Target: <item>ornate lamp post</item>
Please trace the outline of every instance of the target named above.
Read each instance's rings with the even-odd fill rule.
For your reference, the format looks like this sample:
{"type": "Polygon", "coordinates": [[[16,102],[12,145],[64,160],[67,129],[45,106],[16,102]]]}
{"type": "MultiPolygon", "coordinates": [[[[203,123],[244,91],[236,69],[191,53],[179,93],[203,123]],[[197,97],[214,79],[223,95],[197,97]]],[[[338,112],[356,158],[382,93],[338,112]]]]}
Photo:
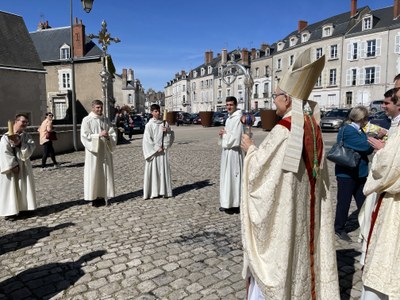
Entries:
{"type": "Polygon", "coordinates": [[[108,33],[106,21],[102,20],[102,28],[97,36],[93,34],[88,35],[91,38],[97,38],[100,45],[102,45],[103,57],[102,61],[103,65],[103,69],[100,73],[102,85],[104,105],[105,109],[104,113],[107,118],[109,118],[109,112],[108,89],[108,83],[111,76],[108,70],[107,51],[108,47],[111,43],[111,41],[117,43],[121,42],[119,38],[113,38],[110,33],[108,33]]]}
{"type": "Polygon", "coordinates": [[[224,66],[222,74],[222,79],[225,84],[229,86],[234,83],[237,77],[243,75],[244,77],[245,93],[244,97],[245,111],[242,117],[241,121],[244,126],[245,124],[245,132],[251,136],[251,127],[254,122],[254,116],[250,113],[251,101],[251,91],[253,84],[253,80],[250,73],[250,69],[241,64],[231,61],[224,66]],[[231,80],[226,80],[227,76],[231,76],[234,78],[231,80]]]}
{"type": "MultiPolygon", "coordinates": [[[[71,52],[70,56],[71,62],[71,100],[72,112],[73,134],[73,142],[74,150],[76,151],[78,150],[77,141],[77,127],[76,104],[76,98],[75,79],[75,75],[74,54],[73,31],[73,0],[70,0],[70,40],[71,44],[70,46],[71,52]]],[[[81,0],[84,9],[86,13],[90,12],[92,8],[94,0],[81,0]]]]}

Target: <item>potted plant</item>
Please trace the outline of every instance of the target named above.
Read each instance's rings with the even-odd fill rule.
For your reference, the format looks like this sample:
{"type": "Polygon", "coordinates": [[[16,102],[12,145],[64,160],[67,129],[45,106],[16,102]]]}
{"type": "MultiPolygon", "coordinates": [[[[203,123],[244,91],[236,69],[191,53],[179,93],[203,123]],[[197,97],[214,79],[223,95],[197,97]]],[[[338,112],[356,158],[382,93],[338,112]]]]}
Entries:
{"type": "Polygon", "coordinates": [[[204,111],[200,111],[199,114],[201,119],[201,123],[203,127],[208,127],[212,126],[213,122],[213,117],[214,113],[211,109],[211,107],[212,106],[208,105],[206,110],[204,111]]]}

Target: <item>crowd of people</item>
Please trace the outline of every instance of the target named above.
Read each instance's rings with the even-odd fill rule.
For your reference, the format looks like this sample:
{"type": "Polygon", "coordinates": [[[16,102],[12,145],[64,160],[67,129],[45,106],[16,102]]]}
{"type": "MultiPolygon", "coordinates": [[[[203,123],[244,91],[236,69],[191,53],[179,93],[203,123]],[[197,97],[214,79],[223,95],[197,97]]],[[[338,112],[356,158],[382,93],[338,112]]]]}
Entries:
{"type": "MultiPolygon", "coordinates": [[[[325,64],[325,55],[312,63],[310,49],[302,53],[281,80],[273,94],[277,114],[281,119],[257,147],[250,136],[243,128],[243,116],[235,97],[226,97],[226,106],[229,116],[223,129],[218,132],[221,149],[220,200],[220,212],[240,213],[243,253],[243,276],[246,281],[247,299],[340,299],[335,243],[335,237],[347,241],[352,241],[346,232],[350,204],[353,197],[360,212],[360,234],[363,241],[363,284],[362,299],[400,299],[400,180],[400,161],[397,157],[400,138],[398,127],[400,119],[400,88],[396,86],[385,93],[383,108],[392,121],[389,131],[381,130],[373,137],[364,131],[369,118],[367,109],[360,106],[353,108],[350,114],[350,122],[339,130],[337,140],[360,154],[361,158],[356,168],[334,166],[337,185],[337,202],[335,215],[331,196],[327,162],[325,158],[323,138],[319,123],[319,105],[308,98],[325,64]],[[371,165],[368,158],[374,153],[371,165]]],[[[30,157],[36,147],[32,137],[25,130],[29,120],[25,115],[19,113],[0,142],[0,216],[10,217],[37,209],[35,187],[30,157]]],[[[103,102],[94,99],[91,111],[82,121],[81,140],[85,148],[84,185],[84,198],[96,207],[107,205],[108,198],[115,197],[113,161],[113,152],[117,146],[119,132],[103,114],[103,102]]],[[[175,135],[165,118],[161,119],[161,107],[154,103],[151,107],[152,117],[145,126],[142,145],[145,162],[143,188],[143,199],[173,196],[168,152],[174,142],[175,135]]],[[[40,143],[44,149],[42,164],[43,169],[49,155],[57,167],[52,140],[52,114],[48,113],[39,129],[40,143]]]]}

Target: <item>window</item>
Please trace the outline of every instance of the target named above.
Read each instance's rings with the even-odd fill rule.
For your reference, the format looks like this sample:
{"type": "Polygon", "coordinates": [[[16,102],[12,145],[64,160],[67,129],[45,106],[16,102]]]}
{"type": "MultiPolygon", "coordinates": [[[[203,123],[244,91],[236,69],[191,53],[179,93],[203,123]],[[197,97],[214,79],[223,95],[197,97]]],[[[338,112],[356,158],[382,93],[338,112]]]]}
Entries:
{"type": "Polygon", "coordinates": [[[309,39],[309,33],[307,32],[308,33],[303,33],[301,36],[301,42],[304,43],[308,41],[309,39]]]}
{"type": "Polygon", "coordinates": [[[339,57],[337,55],[338,53],[338,46],[336,45],[331,45],[330,48],[330,57],[331,59],[335,59],[339,57]]]}
{"type": "Polygon", "coordinates": [[[322,48],[317,48],[316,51],[316,59],[318,59],[323,55],[322,48]]]}
{"type": "Polygon", "coordinates": [[[266,49],[265,50],[265,56],[269,56],[270,54],[270,49],[268,48],[266,49]]]}
{"type": "Polygon", "coordinates": [[[212,67],[210,66],[208,66],[208,74],[211,74],[212,72],[212,67]]]}
{"type": "Polygon", "coordinates": [[[346,73],[346,86],[356,86],[357,84],[357,68],[351,68],[353,69],[348,69],[346,73]]]}
{"type": "Polygon", "coordinates": [[[333,30],[333,26],[331,25],[325,25],[322,29],[322,37],[328,37],[332,35],[333,30]]]}
{"type": "Polygon", "coordinates": [[[331,106],[335,106],[336,104],[336,95],[334,94],[328,94],[328,105],[331,106]]]}
{"type": "Polygon", "coordinates": [[[70,48],[67,44],[63,44],[65,45],[61,46],[60,51],[60,59],[65,60],[65,59],[69,59],[71,57],[70,54],[70,48]]]}
{"type": "Polygon", "coordinates": [[[222,92],[220,89],[218,92],[218,99],[222,99],[222,92]]]}
{"type": "Polygon", "coordinates": [[[331,86],[335,86],[336,84],[336,69],[330,69],[329,81],[329,85],[331,86]]]}
{"type": "Polygon", "coordinates": [[[54,120],[64,119],[66,116],[67,108],[67,104],[65,98],[53,98],[53,110],[54,120]]]}
{"type": "Polygon", "coordinates": [[[376,40],[369,40],[371,41],[367,41],[367,57],[374,57],[376,54],[376,40]]]}
{"type": "Polygon", "coordinates": [[[365,68],[365,84],[371,84],[375,83],[375,67],[369,67],[365,68]]]}
{"type": "Polygon", "coordinates": [[[354,43],[350,46],[352,46],[351,54],[351,58],[354,60],[356,60],[358,57],[358,43],[354,43]]]}
{"type": "Polygon", "coordinates": [[[221,87],[222,85],[222,79],[218,79],[218,87],[221,87]]]}
{"type": "Polygon", "coordinates": [[[128,104],[133,104],[133,99],[132,94],[128,94],[128,104]]]}
{"type": "Polygon", "coordinates": [[[322,85],[322,76],[320,75],[317,80],[315,86],[316,87],[321,87],[322,85]]]}
{"type": "Polygon", "coordinates": [[[192,89],[193,91],[196,90],[196,82],[193,82],[192,85],[192,89]]]}
{"type": "Polygon", "coordinates": [[[284,45],[284,43],[283,42],[279,42],[277,46],[279,47],[277,47],[278,49],[276,50],[281,51],[283,49],[284,45]]]}
{"type": "Polygon", "coordinates": [[[290,67],[294,62],[294,55],[291,55],[290,58],[290,63],[289,61],[290,67]]]}
{"type": "Polygon", "coordinates": [[[257,84],[255,84],[254,89],[254,98],[258,98],[258,93],[259,85],[257,84]]]}
{"type": "Polygon", "coordinates": [[[268,83],[264,83],[263,93],[263,97],[266,98],[270,97],[269,88],[269,83],[267,82],[268,83]]]}
{"type": "Polygon", "coordinates": [[[255,76],[258,77],[259,77],[259,70],[258,66],[255,70],[255,76]]]}
{"type": "Polygon", "coordinates": [[[290,37],[290,45],[291,47],[296,45],[297,39],[296,37],[292,37],[291,39],[290,37]]]}
{"type": "Polygon", "coordinates": [[[362,28],[363,31],[366,30],[372,29],[372,16],[368,16],[363,19],[362,28]]]}
{"type": "Polygon", "coordinates": [[[63,69],[58,71],[59,79],[59,90],[61,91],[70,90],[71,88],[71,70],[69,69],[63,69]]]}
{"type": "Polygon", "coordinates": [[[395,53],[399,54],[400,52],[400,33],[397,33],[396,37],[395,35],[395,44],[394,53],[395,53]]]}
{"type": "Polygon", "coordinates": [[[277,59],[277,68],[279,71],[282,67],[282,59],[278,58],[280,59],[277,59]]]}
{"type": "Polygon", "coordinates": [[[352,106],[352,101],[353,103],[352,98],[353,100],[352,93],[353,92],[346,92],[346,105],[351,106],[352,106]]]}
{"type": "Polygon", "coordinates": [[[203,68],[201,68],[201,76],[204,76],[205,74],[205,69],[203,68]]]}

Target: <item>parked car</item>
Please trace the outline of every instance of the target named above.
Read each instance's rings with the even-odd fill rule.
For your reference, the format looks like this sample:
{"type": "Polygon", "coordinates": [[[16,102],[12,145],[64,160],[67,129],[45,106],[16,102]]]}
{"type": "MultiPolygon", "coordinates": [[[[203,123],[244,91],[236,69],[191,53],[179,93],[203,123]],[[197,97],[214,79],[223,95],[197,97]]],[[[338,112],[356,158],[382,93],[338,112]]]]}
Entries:
{"type": "Polygon", "coordinates": [[[383,100],[374,100],[376,101],[371,101],[371,103],[369,105],[369,110],[371,113],[375,113],[379,111],[382,111],[383,110],[382,106],[383,102],[383,100]]]}
{"type": "Polygon", "coordinates": [[[129,124],[127,124],[125,130],[125,134],[129,134],[130,131],[132,135],[133,134],[138,133],[143,133],[145,128],[145,122],[142,116],[138,115],[134,115],[130,117],[133,119],[133,125],[132,123],[130,127],[129,124]]]}
{"type": "Polygon", "coordinates": [[[254,115],[254,120],[255,118],[253,125],[253,127],[262,127],[261,119],[260,114],[260,112],[256,112],[254,115]]]}
{"type": "Polygon", "coordinates": [[[177,118],[176,123],[179,127],[179,125],[188,124],[192,124],[191,114],[190,114],[186,112],[178,112],[176,118],[177,118]]]}
{"type": "Polygon", "coordinates": [[[320,122],[320,126],[323,131],[338,131],[340,127],[349,121],[349,114],[351,110],[352,109],[332,109],[326,113],[324,117],[322,117],[320,122]]]}
{"type": "Polygon", "coordinates": [[[214,112],[213,119],[213,125],[216,126],[220,126],[220,125],[224,126],[227,118],[228,118],[228,114],[227,113],[219,112],[214,112]]]}
{"type": "Polygon", "coordinates": [[[192,121],[193,124],[201,124],[201,120],[200,115],[199,115],[195,117],[192,121]]]}
{"type": "Polygon", "coordinates": [[[369,116],[368,118],[370,123],[376,125],[377,125],[386,129],[389,129],[391,124],[391,121],[386,114],[385,111],[381,111],[379,112],[378,112],[369,116]]]}

